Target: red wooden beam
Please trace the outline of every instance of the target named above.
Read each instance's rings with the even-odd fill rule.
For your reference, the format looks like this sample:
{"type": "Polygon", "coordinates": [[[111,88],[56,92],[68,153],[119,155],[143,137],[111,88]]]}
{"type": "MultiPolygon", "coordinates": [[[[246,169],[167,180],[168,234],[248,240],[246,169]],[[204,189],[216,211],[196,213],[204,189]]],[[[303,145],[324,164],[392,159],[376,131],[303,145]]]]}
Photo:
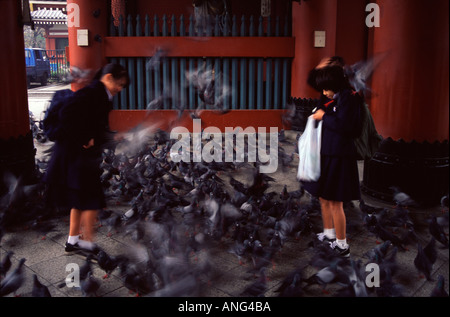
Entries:
{"type": "Polygon", "coordinates": [[[291,37],[104,37],[104,55],[107,57],[148,57],[153,56],[158,49],[163,49],[168,57],[266,57],[289,57],[293,58],[295,55],[295,38],[291,37]]]}

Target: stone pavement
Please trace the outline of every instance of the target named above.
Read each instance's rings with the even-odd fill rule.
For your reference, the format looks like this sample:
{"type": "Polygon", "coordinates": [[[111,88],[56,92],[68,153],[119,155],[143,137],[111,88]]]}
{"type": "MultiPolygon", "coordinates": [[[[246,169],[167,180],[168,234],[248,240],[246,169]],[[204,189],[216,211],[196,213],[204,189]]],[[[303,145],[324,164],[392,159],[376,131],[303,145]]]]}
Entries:
{"type": "MultiPolygon", "coordinates": [[[[0,258],[4,257],[7,251],[13,251],[13,268],[17,265],[19,259],[25,258],[25,281],[16,294],[23,296],[30,296],[33,285],[33,274],[37,275],[41,283],[48,286],[53,297],[76,297],[83,296],[81,290],[75,287],[67,287],[65,279],[72,271],[67,266],[73,263],[81,265],[85,262],[81,257],[65,255],[64,248],[68,232],[68,215],[63,214],[47,221],[54,225],[53,230],[44,235],[40,232],[21,226],[8,229],[0,243],[0,258]]],[[[229,240],[223,238],[219,241],[214,241],[207,247],[191,255],[191,261],[201,263],[202,259],[208,257],[212,268],[208,276],[202,276],[193,296],[202,297],[238,297],[245,288],[255,281],[255,274],[248,272],[252,265],[248,259],[241,264],[236,255],[229,251],[232,246],[229,240]]],[[[445,288],[448,293],[449,273],[449,250],[437,244],[438,258],[433,266],[431,282],[420,276],[413,263],[417,253],[417,243],[411,243],[406,251],[398,251],[396,258],[399,269],[395,274],[394,281],[401,286],[403,295],[407,297],[429,297],[439,275],[445,276],[445,288]]],[[[265,297],[274,297],[278,295],[276,290],[288,274],[300,266],[305,267],[304,274],[307,278],[319,270],[308,264],[314,254],[314,249],[310,246],[311,236],[301,236],[297,239],[290,236],[276,257],[273,264],[268,266],[266,272],[267,280],[265,297]]],[[[346,207],[348,239],[351,246],[351,259],[366,264],[368,260],[364,253],[377,245],[377,238],[364,227],[358,204],[354,201],[354,208],[346,207]]],[[[114,270],[108,278],[103,279],[105,272],[94,263],[94,275],[101,283],[96,296],[109,297],[131,297],[136,295],[125,287],[119,269],[114,270]]],[[[134,244],[129,235],[123,232],[109,232],[106,226],[98,227],[97,244],[109,254],[118,255],[130,250],[134,244]]],[[[427,209],[411,209],[410,214],[413,219],[420,244],[425,245],[430,239],[427,220],[430,215],[442,215],[441,206],[427,209]]],[[[279,169],[273,176],[276,180],[269,190],[281,193],[285,184],[290,192],[296,190],[300,187],[296,179],[296,158],[290,168],[286,170],[279,169]]],[[[331,282],[325,289],[317,285],[311,285],[303,295],[307,297],[334,297],[341,286],[331,282]]],[[[372,199],[363,194],[363,199],[369,204],[393,209],[392,204],[372,199]]],[[[129,204],[118,205],[112,202],[108,207],[122,214],[130,208],[129,204]]],[[[37,158],[47,148],[48,144],[35,144],[38,151],[37,158]]],[[[312,215],[313,220],[320,225],[320,215],[312,215]]],[[[307,204],[310,198],[306,195],[301,198],[307,204]]],[[[155,291],[146,296],[164,295],[155,291]]],[[[374,291],[369,290],[368,294],[372,297],[377,296],[374,291]]],[[[290,154],[293,148],[288,144],[286,152],[290,154]]],[[[362,164],[359,172],[362,179],[362,164]]],[[[295,135],[291,134],[291,140],[295,140],[295,135]]]]}

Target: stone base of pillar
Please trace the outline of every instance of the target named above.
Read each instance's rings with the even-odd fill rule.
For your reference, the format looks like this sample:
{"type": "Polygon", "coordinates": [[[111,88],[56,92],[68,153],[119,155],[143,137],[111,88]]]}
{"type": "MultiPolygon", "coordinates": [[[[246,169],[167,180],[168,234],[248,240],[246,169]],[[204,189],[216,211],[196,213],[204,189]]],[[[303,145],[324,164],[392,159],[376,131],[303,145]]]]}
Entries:
{"type": "Polygon", "coordinates": [[[406,142],[402,140],[396,141],[390,138],[386,138],[382,143],[378,151],[371,160],[365,162],[364,167],[363,181],[361,187],[362,192],[380,200],[393,202],[393,193],[390,187],[395,186],[411,196],[420,207],[429,207],[438,205],[442,197],[448,194],[449,188],[449,146],[448,141],[431,143],[426,142],[420,143],[414,141],[410,142],[406,142]]]}

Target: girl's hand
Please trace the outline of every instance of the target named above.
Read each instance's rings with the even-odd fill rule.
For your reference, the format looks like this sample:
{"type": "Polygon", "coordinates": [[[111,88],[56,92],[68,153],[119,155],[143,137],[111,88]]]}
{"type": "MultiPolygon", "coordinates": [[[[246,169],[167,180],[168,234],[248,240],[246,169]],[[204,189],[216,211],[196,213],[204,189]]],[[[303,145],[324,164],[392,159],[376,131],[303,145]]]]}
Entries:
{"type": "Polygon", "coordinates": [[[315,120],[320,121],[322,120],[325,113],[325,111],[321,109],[319,109],[312,115],[315,120]]]}
{"type": "Polygon", "coordinates": [[[87,149],[93,146],[94,146],[94,140],[95,139],[91,138],[88,143],[89,144],[83,145],[83,148],[87,149]]]}
{"type": "Polygon", "coordinates": [[[325,59],[324,57],[316,67],[316,69],[321,69],[330,65],[331,61],[331,57],[325,57],[325,59]]]}

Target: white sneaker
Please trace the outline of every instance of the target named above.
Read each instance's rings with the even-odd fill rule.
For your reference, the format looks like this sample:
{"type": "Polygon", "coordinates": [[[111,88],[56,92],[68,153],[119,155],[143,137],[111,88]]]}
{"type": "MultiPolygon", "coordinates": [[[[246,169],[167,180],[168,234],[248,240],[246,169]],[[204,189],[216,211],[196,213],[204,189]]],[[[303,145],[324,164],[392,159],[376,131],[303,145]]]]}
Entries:
{"type": "Polygon", "coordinates": [[[318,240],[322,242],[327,242],[331,243],[335,241],[337,239],[333,238],[330,238],[323,232],[316,234],[318,240]]]}
{"type": "Polygon", "coordinates": [[[336,253],[338,255],[342,257],[349,257],[350,255],[350,247],[348,244],[344,247],[340,246],[337,242],[338,241],[334,241],[330,243],[331,250],[332,248],[336,253]]]}

